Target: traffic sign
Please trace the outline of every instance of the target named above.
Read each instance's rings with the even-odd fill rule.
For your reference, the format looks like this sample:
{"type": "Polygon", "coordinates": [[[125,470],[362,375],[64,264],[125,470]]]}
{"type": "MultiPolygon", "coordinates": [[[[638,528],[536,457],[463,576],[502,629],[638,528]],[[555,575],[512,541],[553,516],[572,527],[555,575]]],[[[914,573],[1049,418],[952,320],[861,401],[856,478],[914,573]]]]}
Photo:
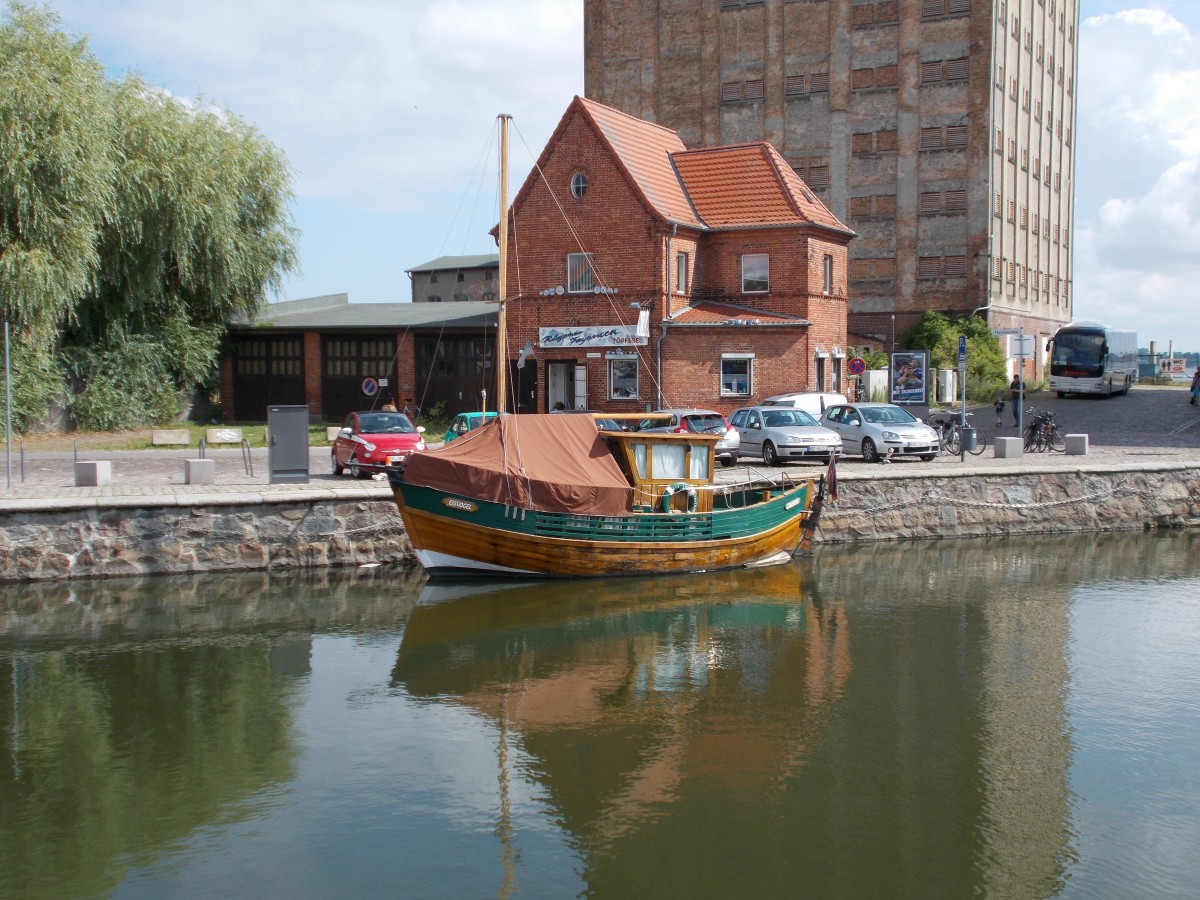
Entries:
{"type": "Polygon", "coordinates": [[[379,385],[376,379],[371,377],[366,377],[361,384],[361,389],[363,394],[368,397],[373,397],[379,391],[379,385]]]}
{"type": "Polygon", "coordinates": [[[965,362],[967,351],[967,340],[965,335],[960,335],[958,341],[958,357],[960,362],[965,362]]]}
{"type": "Polygon", "coordinates": [[[849,361],[848,366],[850,373],[856,376],[861,375],[865,372],[866,368],[865,360],[860,357],[854,357],[849,361]]]}

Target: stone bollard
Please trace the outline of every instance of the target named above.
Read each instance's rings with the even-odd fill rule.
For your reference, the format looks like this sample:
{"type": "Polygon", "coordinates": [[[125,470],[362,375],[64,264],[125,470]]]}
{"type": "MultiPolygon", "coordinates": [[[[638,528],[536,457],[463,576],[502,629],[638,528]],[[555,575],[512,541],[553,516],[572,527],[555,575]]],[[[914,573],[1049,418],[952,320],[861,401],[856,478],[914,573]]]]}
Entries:
{"type": "Polygon", "coordinates": [[[1068,434],[1064,436],[1065,444],[1065,451],[1067,455],[1087,455],[1088,451],[1089,438],[1088,434],[1068,434]]]}
{"type": "Polygon", "coordinates": [[[111,461],[78,461],[74,463],[75,486],[103,486],[111,483],[112,478],[111,461]]]}
{"type": "Polygon", "coordinates": [[[204,459],[184,459],[185,484],[213,484],[215,480],[215,459],[202,458],[204,459]]]}
{"type": "Polygon", "coordinates": [[[1016,458],[1021,456],[1023,451],[1022,446],[1022,439],[1019,437],[996,437],[994,443],[994,458],[1016,458]]]}

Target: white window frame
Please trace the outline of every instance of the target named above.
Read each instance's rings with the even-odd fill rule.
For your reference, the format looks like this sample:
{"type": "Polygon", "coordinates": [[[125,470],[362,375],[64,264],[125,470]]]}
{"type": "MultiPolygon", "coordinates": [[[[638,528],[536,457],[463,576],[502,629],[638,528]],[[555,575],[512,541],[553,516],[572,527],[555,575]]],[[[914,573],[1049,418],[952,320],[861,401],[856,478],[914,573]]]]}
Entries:
{"type": "Polygon", "coordinates": [[[679,294],[686,294],[688,291],[688,268],[689,258],[687,252],[678,252],[676,255],[676,275],[674,291],[679,294]]]}
{"type": "Polygon", "coordinates": [[[832,254],[825,254],[823,260],[823,291],[824,295],[828,296],[833,294],[833,264],[834,262],[832,254]]]}
{"type": "MultiPolygon", "coordinates": [[[[753,395],[754,379],[754,353],[726,353],[721,356],[719,375],[720,381],[720,397],[749,397],[753,395]],[[727,387],[726,364],[736,364],[744,364],[745,390],[738,390],[735,386],[727,387]]],[[[741,368],[741,365],[737,365],[730,368],[741,368]]],[[[735,372],[733,378],[739,374],[735,372]]]]}
{"type": "Polygon", "coordinates": [[[634,356],[614,357],[610,356],[607,361],[607,383],[609,399],[616,400],[635,400],[639,398],[640,374],[640,366],[638,357],[634,356]],[[632,387],[629,386],[629,374],[625,373],[618,374],[619,369],[627,369],[632,364],[632,387]],[[618,378],[622,383],[618,385],[618,378]]]}
{"type": "Polygon", "coordinates": [[[578,171],[571,176],[570,185],[570,189],[573,197],[581,199],[586,195],[589,185],[588,177],[584,172],[578,171]]]}
{"type": "Polygon", "coordinates": [[[770,288],[769,265],[769,254],[759,253],[757,254],[742,254],[741,259],[741,293],[769,293],[770,288]],[[757,287],[760,283],[763,287],[757,287]],[[761,274],[758,269],[762,269],[761,274]]]}
{"type": "Polygon", "coordinates": [[[593,258],[591,253],[569,253],[566,260],[567,276],[567,291],[572,294],[593,293],[595,284],[593,258]]]}

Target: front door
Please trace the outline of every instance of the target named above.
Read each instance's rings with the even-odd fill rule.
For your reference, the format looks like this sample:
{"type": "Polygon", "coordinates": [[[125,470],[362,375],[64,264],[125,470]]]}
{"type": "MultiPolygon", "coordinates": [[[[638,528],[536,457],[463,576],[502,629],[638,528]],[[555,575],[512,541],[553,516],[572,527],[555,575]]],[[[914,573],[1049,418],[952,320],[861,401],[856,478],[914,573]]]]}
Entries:
{"type": "Polygon", "coordinates": [[[575,361],[556,361],[546,363],[547,379],[547,402],[550,409],[569,409],[575,407],[574,385],[575,361]]]}

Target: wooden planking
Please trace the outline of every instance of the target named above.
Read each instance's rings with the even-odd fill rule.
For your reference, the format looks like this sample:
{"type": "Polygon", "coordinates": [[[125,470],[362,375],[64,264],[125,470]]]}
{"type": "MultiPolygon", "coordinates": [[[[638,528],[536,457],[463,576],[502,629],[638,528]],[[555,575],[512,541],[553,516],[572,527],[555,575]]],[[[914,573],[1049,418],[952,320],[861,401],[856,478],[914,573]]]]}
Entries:
{"type": "Polygon", "coordinates": [[[401,511],[410,540],[419,549],[462,557],[488,564],[559,576],[588,576],[680,572],[747,565],[796,548],[801,536],[802,515],[755,536],[728,541],[698,541],[623,543],[574,540],[518,534],[447,519],[401,505],[401,511]]]}

